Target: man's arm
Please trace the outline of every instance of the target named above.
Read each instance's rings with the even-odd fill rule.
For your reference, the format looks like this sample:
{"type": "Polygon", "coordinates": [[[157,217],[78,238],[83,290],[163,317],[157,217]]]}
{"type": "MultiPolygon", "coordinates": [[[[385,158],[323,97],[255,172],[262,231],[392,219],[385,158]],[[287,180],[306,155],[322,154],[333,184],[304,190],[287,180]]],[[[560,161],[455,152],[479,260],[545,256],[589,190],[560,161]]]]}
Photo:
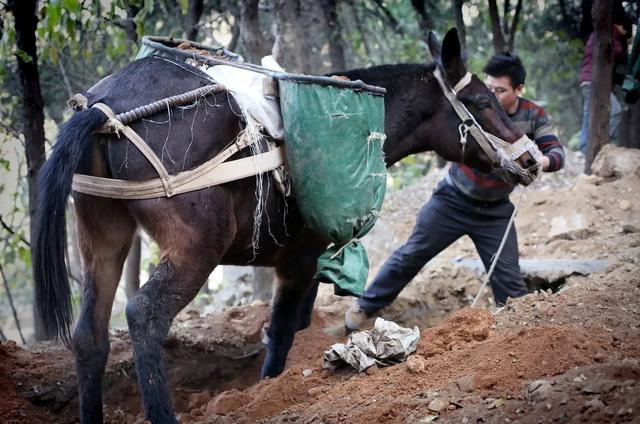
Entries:
{"type": "Polygon", "coordinates": [[[550,172],[554,172],[559,170],[564,166],[565,156],[564,150],[551,126],[551,122],[543,108],[539,107],[534,118],[534,140],[543,154],[544,155],[541,161],[543,171],[550,172]]]}

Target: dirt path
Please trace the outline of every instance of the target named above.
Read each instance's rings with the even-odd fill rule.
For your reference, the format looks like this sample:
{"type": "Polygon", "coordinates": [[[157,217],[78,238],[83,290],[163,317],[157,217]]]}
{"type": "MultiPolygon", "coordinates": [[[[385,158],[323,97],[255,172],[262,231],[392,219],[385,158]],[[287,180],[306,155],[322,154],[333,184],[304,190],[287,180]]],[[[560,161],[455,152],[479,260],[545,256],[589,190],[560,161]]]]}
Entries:
{"type": "MultiPolygon", "coordinates": [[[[481,309],[465,308],[480,286],[475,270],[458,264],[476,257],[473,245],[467,238],[457,242],[427,266],[383,315],[405,326],[419,325],[422,338],[409,362],[386,368],[375,367],[360,374],[346,368],[333,372],[322,369],[322,354],[332,343],[345,341],[341,326],[342,314],[352,300],[334,297],[327,286],[322,288],[311,327],[297,335],[285,372],[278,379],[257,380],[262,359],[260,331],[268,316],[268,305],[260,303],[230,309],[222,314],[202,316],[193,311],[184,312],[174,325],[164,351],[175,405],[182,423],[305,423],[450,422],[454,423],[499,422],[640,422],[640,201],[640,173],[637,169],[605,178],[578,176],[574,165],[565,174],[548,176],[525,192],[517,222],[523,260],[604,261],[602,270],[586,275],[567,269],[528,276],[529,283],[555,290],[537,292],[508,303],[506,308],[496,311],[487,292],[481,309]]],[[[77,392],[71,354],[60,346],[45,344],[23,349],[11,343],[0,344],[0,386],[8,388],[0,392],[0,423],[77,422],[77,392]]],[[[414,186],[388,196],[380,223],[368,239],[373,273],[384,258],[407,237],[417,211],[440,176],[433,173],[414,186]]],[[[131,352],[126,332],[117,331],[112,334],[112,347],[105,380],[105,414],[109,423],[143,422],[131,352]]],[[[627,154],[616,152],[612,160],[627,154]]]]}

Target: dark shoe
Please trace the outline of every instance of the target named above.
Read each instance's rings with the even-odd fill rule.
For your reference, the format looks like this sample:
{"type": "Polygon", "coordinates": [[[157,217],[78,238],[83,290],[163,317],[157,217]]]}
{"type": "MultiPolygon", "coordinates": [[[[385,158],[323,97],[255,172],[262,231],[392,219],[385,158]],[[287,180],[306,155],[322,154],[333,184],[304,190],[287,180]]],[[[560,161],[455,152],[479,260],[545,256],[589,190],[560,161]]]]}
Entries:
{"type": "Polygon", "coordinates": [[[345,313],[345,319],[344,317],[345,327],[350,331],[358,331],[362,329],[370,318],[372,318],[373,314],[367,312],[356,302],[349,307],[349,308],[345,313]]]}

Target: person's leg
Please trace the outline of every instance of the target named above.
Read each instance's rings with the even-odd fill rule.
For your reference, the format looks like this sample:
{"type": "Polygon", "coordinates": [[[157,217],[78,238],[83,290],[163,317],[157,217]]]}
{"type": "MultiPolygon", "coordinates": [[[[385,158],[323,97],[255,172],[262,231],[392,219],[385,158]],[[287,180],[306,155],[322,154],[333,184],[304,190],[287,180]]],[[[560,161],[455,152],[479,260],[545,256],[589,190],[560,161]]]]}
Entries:
{"type": "Polygon", "coordinates": [[[390,304],[402,290],[415,276],[427,262],[465,233],[464,215],[455,206],[455,200],[449,192],[443,195],[442,191],[447,191],[451,189],[445,186],[434,193],[433,197],[423,207],[419,213],[412,233],[408,240],[389,257],[363,295],[358,301],[358,305],[367,313],[372,313],[390,304]]]}
{"type": "Polygon", "coordinates": [[[618,142],[619,128],[623,113],[622,107],[616,95],[612,92],[610,95],[611,110],[610,113],[610,126],[609,130],[610,142],[615,144],[619,144],[618,142]]]}
{"type": "Polygon", "coordinates": [[[582,98],[582,117],[580,133],[579,142],[579,149],[582,153],[586,155],[587,151],[588,136],[589,124],[589,115],[591,87],[590,83],[585,85],[581,86],[582,98]]]}
{"type": "MultiPolygon", "coordinates": [[[[497,305],[503,305],[508,297],[516,298],[527,294],[528,290],[521,274],[519,264],[519,254],[516,229],[512,226],[490,280],[495,300],[497,305]]],[[[488,272],[502,240],[514,206],[509,201],[505,203],[485,209],[477,218],[477,223],[470,235],[485,267],[488,272]]]]}

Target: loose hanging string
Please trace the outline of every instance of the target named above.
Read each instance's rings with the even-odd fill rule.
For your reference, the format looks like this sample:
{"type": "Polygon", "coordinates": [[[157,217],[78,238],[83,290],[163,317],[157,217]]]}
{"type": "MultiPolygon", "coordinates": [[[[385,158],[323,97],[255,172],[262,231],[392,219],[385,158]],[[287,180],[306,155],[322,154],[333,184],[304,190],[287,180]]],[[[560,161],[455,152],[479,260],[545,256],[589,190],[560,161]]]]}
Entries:
{"type": "Polygon", "coordinates": [[[500,256],[513,223],[524,194],[526,187],[522,191],[520,197],[515,206],[507,226],[503,237],[489,270],[485,276],[484,276],[482,284],[471,305],[471,307],[475,307],[476,304],[488,283],[497,263],[500,256]]]}

